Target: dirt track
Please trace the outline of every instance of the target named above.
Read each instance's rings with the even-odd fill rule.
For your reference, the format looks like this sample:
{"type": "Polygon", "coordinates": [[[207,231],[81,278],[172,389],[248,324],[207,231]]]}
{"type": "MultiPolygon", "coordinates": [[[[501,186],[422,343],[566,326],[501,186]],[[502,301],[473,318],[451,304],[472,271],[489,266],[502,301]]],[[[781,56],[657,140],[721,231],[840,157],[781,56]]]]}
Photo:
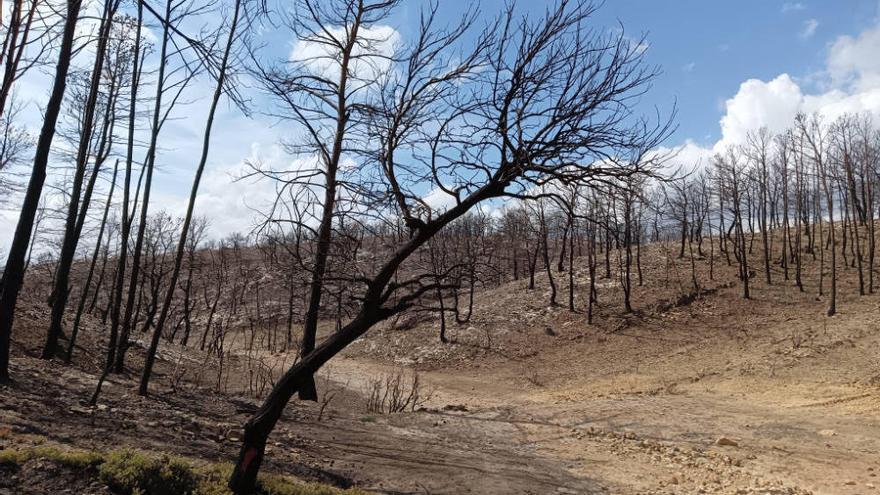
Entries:
{"type": "MultiPolygon", "coordinates": [[[[506,353],[466,362],[455,358],[455,353],[473,352],[473,346],[453,345],[437,351],[432,327],[411,331],[408,336],[377,335],[374,342],[400,342],[402,362],[414,354],[450,357],[415,365],[434,395],[427,412],[377,417],[381,440],[392,456],[377,448],[346,455],[358,455],[363,465],[350,475],[370,478],[373,487],[408,493],[547,493],[778,493],[861,494],[880,493],[880,369],[875,358],[880,352],[880,335],[872,330],[880,312],[869,299],[847,298],[847,311],[831,319],[823,318],[810,295],[794,290],[759,292],[755,301],[739,301],[733,287],[691,305],[650,319],[638,320],[621,331],[590,328],[569,318],[564,310],[545,311],[541,321],[554,321],[553,337],[537,324],[498,343],[506,353]],[[466,412],[443,411],[449,406],[465,405],[466,412]]],[[[365,379],[395,370],[394,355],[376,358],[368,341],[345,358],[335,361],[330,376],[352,389],[363,390],[365,379]]],[[[504,324],[511,317],[498,315],[496,321],[479,321],[480,326],[504,324]]],[[[373,443],[353,437],[336,442],[373,443]]]]}
{"type": "MultiPolygon", "coordinates": [[[[520,281],[480,295],[470,324],[451,326],[449,344],[438,343],[436,320],[427,320],[405,331],[387,327],[374,329],[321,372],[318,389],[338,391],[323,419],[318,420],[319,405],[293,402],[270,439],[266,469],[344,485],[352,483],[383,493],[442,494],[532,494],[577,493],[628,494],[759,493],[880,494],[880,334],[877,330],[880,312],[875,296],[858,297],[851,286],[841,286],[840,315],[827,319],[813,286],[802,292],[785,283],[753,287],[753,300],[742,301],[734,284],[718,282],[707,296],[675,307],[677,285],[638,288],[638,313],[624,316],[613,304],[604,305],[595,325],[585,325],[583,314],[547,306],[546,291],[528,291],[520,281]],[[368,381],[401,368],[418,369],[423,383],[434,394],[423,410],[398,414],[371,414],[363,405],[368,381]]],[[[135,397],[136,374],[113,376],[97,409],[82,406],[94,386],[98,351],[92,350],[73,368],[36,359],[45,317],[34,304],[20,333],[34,338],[12,358],[17,381],[9,394],[0,394],[0,422],[27,443],[35,436],[75,447],[114,448],[123,445],[190,455],[213,461],[234,458],[242,426],[259,402],[233,393],[216,394],[213,377],[170,387],[179,354],[194,372],[205,368],[200,353],[166,345],[161,353],[154,398],[135,397]]],[[[283,369],[293,355],[265,354],[283,369]]],[[[88,349],[102,349],[99,331],[83,335],[93,339],[88,349]]]]}
{"type": "MultiPolygon", "coordinates": [[[[507,387],[474,386],[481,381],[456,378],[442,373],[425,373],[424,378],[437,391],[432,404],[466,404],[467,412],[434,411],[384,416],[369,424],[355,421],[341,430],[310,428],[307,434],[323,446],[322,455],[360,465],[369,487],[395,493],[696,493],[749,493],[872,493],[880,466],[880,421],[867,415],[853,413],[850,404],[876,398],[840,389],[836,399],[802,403],[792,397],[760,402],[757,396],[709,392],[712,386],[705,383],[672,393],[618,395],[587,400],[565,400],[563,394],[546,391],[512,393],[507,387]],[[722,437],[732,440],[738,445],[714,445],[722,437]],[[452,381],[457,387],[443,387],[452,381]]],[[[347,359],[335,367],[337,373],[351,379],[382,371],[382,367],[347,359]]]]}

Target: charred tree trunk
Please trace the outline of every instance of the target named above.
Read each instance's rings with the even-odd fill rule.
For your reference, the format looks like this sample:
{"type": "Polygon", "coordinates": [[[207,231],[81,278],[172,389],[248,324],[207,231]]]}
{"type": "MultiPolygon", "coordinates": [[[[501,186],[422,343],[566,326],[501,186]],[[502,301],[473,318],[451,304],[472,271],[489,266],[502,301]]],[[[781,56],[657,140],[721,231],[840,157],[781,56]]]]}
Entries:
{"type": "MultiPolygon", "coordinates": [[[[139,395],[146,396],[158,346],[164,325],[168,316],[185,252],[187,239],[193,214],[195,202],[200,182],[208,157],[210,145],[210,140],[216,109],[223,93],[228,61],[234,40],[239,17],[241,0],[236,0],[227,40],[222,60],[218,70],[217,81],[206,123],[203,139],[201,156],[192,185],[188,204],[181,230],[167,292],[158,317],[146,356],[145,363],[139,387],[139,395]]],[[[147,211],[145,202],[143,211],[147,211]]]]}
{"type": "Polygon", "coordinates": [[[34,163],[19,218],[7,258],[0,287],[0,382],[9,381],[8,369],[10,346],[10,339],[16,304],[23,280],[25,260],[42,189],[45,181],[48,159],[63,98],[73,50],[73,40],[80,11],[81,0],[68,0],[66,14],[51,95],[45,110],[43,123],[36,147],[34,163]]]}
{"type": "MultiPolygon", "coordinates": [[[[111,184],[103,214],[94,251],[87,276],[83,287],[76,314],[73,324],[65,358],[66,363],[70,363],[79,328],[81,317],[85,308],[85,305],[95,268],[100,249],[113,196],[118,170],[119,161],[117,160],[115,164],[111,184]]],[[[95,293],[99,290],[96,286],[95,293]]]]}

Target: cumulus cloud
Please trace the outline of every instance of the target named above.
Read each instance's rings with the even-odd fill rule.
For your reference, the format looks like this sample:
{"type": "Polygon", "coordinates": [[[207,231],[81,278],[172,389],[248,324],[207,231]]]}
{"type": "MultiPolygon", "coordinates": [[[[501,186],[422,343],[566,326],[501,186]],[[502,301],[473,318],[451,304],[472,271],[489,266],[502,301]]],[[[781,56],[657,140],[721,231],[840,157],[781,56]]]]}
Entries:
{"type": "Polygon", "coordinates": [[[726,114],[720,120],[721,138],[713,147],[715,151],[719,151],[730,145],[742,144],[745,140],[748,132],[764,127],[773,132],[780,132],[791,126],[797,113],[819,113],[827,120],[831,121],[847,113],[869,113],[880,122],[880,86],[854,91],[849,91],[839,88],[832,88],[827,91],[813,94],[805,94],[801,87],[787,74],[782,74],[769,81],[751,79],[741,84],[737,93],[725,103],[726,114]]]}
{"type": "Polygon", "coordinates": [[[789,12],[805,10],[806,6],[800,2],[787,2],[782,5],[781,10],[782,13],[787,13],[789,12]]]}
{"type": "MultiPolygon", "coordinates": [[[[374,80],[387,71],[391,65],[390,57],[400,43],[400,35],[393,27],[382,25],[370,27],[361,27],[359,31],[359,42],[352,51],[355,58],[349,68],[355,77],[364,80],[374,80]]],[[[334,77],[340,69],[340,60],[337,48],[321,40],[313,40],[297,40],[290,54],[290,60],[304,64],[309,70],[324,77],[334,77]]],[[[345,28],[340,26],[328,29],[329,34],[337,39],[343,39],[345,35],[345,28]]]]}
{"type": "MultiPolygon", "coordinates": [[[[741,83],[736,94],[725,101],[723,107],[724,114],[720,120],[721,138],[713,145],[703,147],[689,140],[677,148],[678,154],[668,167],[686,169],[700,163],[707,163],[713,154],[720,152],[729,146],[743,144],[748,132],[764,127],[773,132],[780,132],[790,127],[799,112],[820,114],[828,122],[848,113],[868,113],[880,123],[880,59],[874,55],[880,52],[880,23],[856,36],[840,36],[830,45],[825,70],[820,76],[823,81],[822,90],[815,92],[806,91],[802,85],[786,72],[770,80],[750,79],[741,83]]],[[[665,147],[661,152],[674,151],[665,147]]]]}
{"type": "Polygon", "coordinates": [[[831,121],[846,113],[868,112],[880,120],[880,62],[874,54],[880,53],[880,24],[867,30],[855,37],[841,36],[831,44],[826,62],[827,90],[815,93],[807,93],[787,74],[782,74],[769,81],[751,79],[741,84],[736,94],[725,103],[726,114],[721,118],[721,139],[715,148],[743,142],[748,131],[766,126],[770,131],[779,132],[790,126],[797,112],[818,113],[831,121]]]}
{"type": "Polygon", "coordinates": [[[783,74],[768,82],[755,79],[747,80],[741,84],[737,93],[725,102],[726,113],[720,120],[722,139],[715,145],[716,151],[730,144],[739,144],[745,141],[746,135],[749,131],[766,126],[770,131],[777,132],[782,131],[792,123],[798,111],[802,110],[804,98],[800,88],[788,74],[783,74]]]}
{"type": "Polygon", "coordinates": [[[830,47],[827,62],[827,68],[832,81],[836,86],[849,87],[859,90],[868,90],[880,86],[880,59],[877,55],[880,51],[880,23],[855,37],[849,36],[841,36],[834,41],[830,47]]]}
{"type": "MultiPolygon", "coordinates": [[[[276,199],[280,194],[284,202],[296,201],[303,216],[300,220],[312,226],[317,225],[323,194],[323,176],[314,172],[324,167],[316,155],[292,157],[278,144],[265,145],[258,142],[253,142],[248,156],[244,159],[208,167],[202,177],[194,211],[195,215],[206,216],[210,220],[208,232],[211,239],[225,237],[233,233],[247,234],[259,228],[265,221],[276,199]],[[255,171],[259,170],[279,179],[275,181],[255,171]]],[[[166,188],[160,188],[151,202],[151,211],[162,209],[173,216],[182,217],[185,213],[188,197],[180,193],[168,192],[166,188]]],[[[341,161],[340,169],[351,168],[356,165],[351,158],[344,156],[341,161]]],[[[276,210],[273,218],[290,220],[288,210],[276,210]]]]}
{"type": "MultiPolygon", "coordinates": [[[[202,178],[196,199],[194,215],[208,217],[210,238],[220,238],[238,232],[247,234],[259,221],[258,209],[267,206],[267,202],[274,198],[275,190],[271,181],[243,177],[253,170],[246,163],[258,160],[279,162],[285,158],[279,146],[271,146],[265,149],[258,143],[253,143],[250,156],[247,160],[207,168],[202,178]]],[[[162,209],[174,216],[184,216],[188,197],[181,194],[170,193],[160,189],[155,195],[155,201],[151,201],[151,211],[162,209]]]]}

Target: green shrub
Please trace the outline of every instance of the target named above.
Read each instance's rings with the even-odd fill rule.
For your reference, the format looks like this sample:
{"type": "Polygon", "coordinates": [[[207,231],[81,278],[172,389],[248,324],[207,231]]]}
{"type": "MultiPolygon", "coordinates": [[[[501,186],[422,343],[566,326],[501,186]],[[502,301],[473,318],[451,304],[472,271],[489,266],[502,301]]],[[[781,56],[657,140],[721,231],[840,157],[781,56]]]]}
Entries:
{"type": "Polygon", "coordinates": [[[356,489],[343,490],[327,485],[316,483],[305,483],[291,480],[283,476],[265,474],[258,477],[258,492],[264,495],[367,495],[367,492],[356,489]]]}
{"type": "Polygon", "coordinates": [[[9,449],[0,450],[0,466],[5,466],[20,465],[28,460],[28,455],[24,452],[19,450],[9,449]]]}
{"type": "Polygon", "coordinates": [[[94,452],[79,450],[63,450],[56,447],[44,447],[46,446],[23,449],[9,449],[0,451],[0,465],[20,465],[32,459],[46,459],[55,462],[64,466],[79,469],[83,469],[97,465],[103,461],[102,456],[94,452]]]}
{"type": "Polygon", "coordinates": [[[106,455],[105,461],[99,468],[99,478],[111,488],[124,494],[177,495],[193,493],[197,485],[197,479],[190,466],[183,460],[167,456],[156,458],[130,450],[119,450],[106,455]]]}
{"type": "MultiPolygon", "coordinates": [[[[98,478],[115,492],[130,495],[232,495],[226,484],[234,466],[229,463],[217,463],[194,467],[185,459],[167,456],[157,457],[129,449],[117,450],[107,454],[82,450],[65,450],[50,446],[0,450],[0,466],[19,466],[33,459],[47,459],[69,468],[84,469],[97,467],[98,478]]],[[[257,493],[261,495],[368,495],[364,491],[356,489],[343,490],[316,483],[306,483],[282,475],[261,474],[258,479],[257,493]]]]}
{"type": "Polygon", "coordinates": [[[42,458],[51,460],[65,466],[78,469],[84,469],[95,466],[103,462],[103,457],[98,453],[92,451],[76,450],[62,450],[56,447],[36,447],[29,453],[31,458],[42,458]]]}
{"type": "Polygon", "coordinates": [[[228,463],[218,463],[208,465],[197,470],[199,481],[195,493],[197,495],[231,495],[231,491],[228,489],[227,484],[233,468],[232,464],[228,463]]]}
{"type": "MultiPolygon", "coordinates": [[[[342,490],[326,485],[315,483],[306,483],[280,475],[259,474],[256,492],[261,495],[367,495],[367,493],[360,490],[342,490]]],[[[220,463],[206,466],[198,470],[199,482],[195,495],[231,495],[231,491],[226,487],[234,465],[227,463],[220,463]]]]}

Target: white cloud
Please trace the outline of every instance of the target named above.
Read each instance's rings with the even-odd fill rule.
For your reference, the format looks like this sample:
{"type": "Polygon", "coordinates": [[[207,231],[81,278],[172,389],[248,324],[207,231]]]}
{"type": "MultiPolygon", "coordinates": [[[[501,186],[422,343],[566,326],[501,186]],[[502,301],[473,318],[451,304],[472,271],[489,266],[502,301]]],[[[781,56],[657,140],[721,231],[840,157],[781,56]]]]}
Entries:
{"type": "Polygon", "coordinates": [[[436,213],[441,213],[456,205],[456,198],[439,188],[435,188],[427,194],[422,200],[436,213]]]}
{"type": "MultiPolygon", "coordinates": [[[[207,168],[202,178],[196,200],[194,214],[210,218],[209,237],[217,239],[238,232],[247,234],[261,223],[278,193],[276,181],[254,174],[252,164],[264,170],[282,171],[291,176],[317,167],[317,157],[307,157],[292,159],[284,151],[280,145],[274,144],[266,147],[255,141],[247,158],[234,163],[207,168]]],[[[187,198],[184,194],[163,191],[156,194],[151,211],[163,209],[172,215],[182,217],[185,213],[187,198]]],[[[319,206],[310,202],[311,207],[319,206]]]]}
{"type": "Polygon", "coordinates": [[[725,102],[726,112],[720,122],[722,138],[715,146],[716,152],[728,145],[745,142],[746,135],[749,131],[765,127],[774,132],[782,131],[791,124],[798,111],[802,110],[804,98],[800,88],[788,74],[783,74],[768,82],[752,79],[743,82],[735,96],[725,102]]]}
{"type": "Polygon", "coordinates": [[[819,26],[819,22],[815,19],[811,18],[803,22],[803,27],[800,33],[800,37],[803,39],[807,39],[812,37],[816,32],[816,31],[819,26]]]}
{"type": "Polygon", "coordinates": [[[689,62],[682,67],[683,72],[689,73],[694,71],[696,64],[695,62],[689,62]]]}
{"type": "Polygon", "coordinates": [[[831,121],[847,113],[869,113],[880,122],[880,85],[862,90],[849,92],[843,89],[835,88],[817,94],[805,94],[800,86],[787,74],[783,74],[768,82],[752,79],[742,83],[737,94],[726,101],[726,112],[720,121],[722,137],[712,148],[717,152],[731,145],[744,144],[748,132],[764,127],[775,133],[783,131],[791,126],[797,113],[820,113],[826,120],[831,121]]]}
{"type": "Polygon", "coordinates": [[[880,86],[870,89],[849,94],[839,90],[834,90],[818,95],[806,95],[804,101],[804,111],[809,112],[816,111],[823,115],[827,120],[833,120],[847,113],[862,113],[867,112],[871,114],[876,122],[880,122],[880,86]]]}
{"type": "MultiPolygon", "coordinates": [[[[17,210],[0,209],[0,255],[5,255],[12,242],[12,239],[17,225],[19,214],[17,210]]],[[[20,205],[22,200],[18,200],[18,195],[11,198],[15,200],[14,205],[20,205]]],[[[5,263],[5,258],[1,258],[5,263]]]]}
{"type": "Polygon", "coordinates": [[[662,169],[662,173],[669,175],[681,175],[688,174],[705,166],[710,163],[713,155],[713,149],[702,146],[691,139],[687,139],[684,144],[674,148],[665,147],[661,147],[655,150],[656,157],[664,160],[662,169]]]}
{"type": "MultiPolygon", "coordinates": [[[[723,103],[723,115],[720,120],[721,138],[711,146],[703,147],[689,140],[680,147],[678,155],[667,167],[681,166],[686,168],[700,162],[706,163],[712,154],[723,151],[727,146],[744,144],[748,132],[764,127],[775,134],[792,126],[795,117],[799,112],[820,114],[829,122],[847,113],[868,113],[880,123],[880,59],[875,54],[880,53],[880,23],[856,36],[841,36],[830,45],[825,71],[820,74],[822,89],[816,92],[808,92],[788,74],[783,73],[770,80],[750,79],[742,82],[736,94],[723,103]]],[[[670,152],[670,148],[661,148],[658,152],[670,152]]]]}
{"type": "MultiPolygon", "coordinates": [[[[367,81],[374,80],[387,71],[391,65],[390,57],[400,43],[400,35],[393,27],[382,25],[371,27],[361,27],[359,31],[359,43],[353,50],[353,55],[357,57],[350,65],[351,71],[357,78],[367,81]]],[[[291,61],[303,63],[309,70],[328,78],[335,77],[340,69],[340,61],[337,50],[332,46],[316,40],[297,40],[294,45],[289,57],[291,61]]],[[[345,37],[345,29],[340,26],[328,30],[333,37],[340,40],[345,37]]]]}
{"type": "Polygon", "coordinates": [[[838,86],[853,86],[857,89],[865,90],[880,86],[880,57],[876,56],[880,53],[880,24],[863,32],[856,37],[848,36],[841,36],[830,46],[827,62],[827,68],[833,83],[838,86]]]}
{"type": "Polygon", "coordinates": [[[786,13],[796,11],[801,11],[806,9],[806,7],[803,3],[799,2],[787,2],[782,5],[781,10],[782,13],[786,13]]]}

